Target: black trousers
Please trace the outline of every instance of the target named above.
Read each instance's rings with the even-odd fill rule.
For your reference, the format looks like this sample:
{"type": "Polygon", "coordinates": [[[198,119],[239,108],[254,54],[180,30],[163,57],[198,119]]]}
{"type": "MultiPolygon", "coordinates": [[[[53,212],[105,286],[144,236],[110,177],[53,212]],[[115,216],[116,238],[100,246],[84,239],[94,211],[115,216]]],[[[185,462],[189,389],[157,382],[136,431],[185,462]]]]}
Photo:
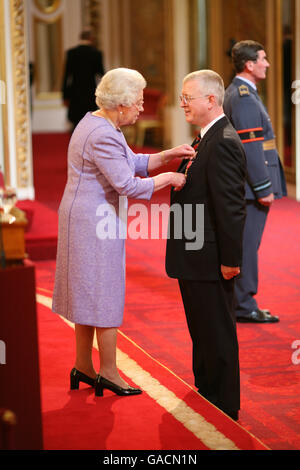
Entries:
{"type": "Polygon", "coordinates": [[[236,412],[240,409],[240,383],[238,343],[236,329],[234,307],[234,280],[204,281],[179,280],[179,284],[189,330],[193,347],[193,371],[195,379],[195,384],[200,394],[224,412],[230,414],[236,412]]]}

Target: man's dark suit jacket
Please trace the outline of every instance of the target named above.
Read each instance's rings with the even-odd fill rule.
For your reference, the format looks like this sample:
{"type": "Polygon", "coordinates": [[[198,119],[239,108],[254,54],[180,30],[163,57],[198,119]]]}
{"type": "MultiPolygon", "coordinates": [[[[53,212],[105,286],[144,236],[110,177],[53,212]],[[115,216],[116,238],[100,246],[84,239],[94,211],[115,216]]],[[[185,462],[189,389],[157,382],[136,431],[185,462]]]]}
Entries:
{"type": "MultiPolygon", "coordinates": [[[[202,248],[197,250],[186,250],[186,242],[191,242],[184,237],[180,239],[174,239],[174,222],[173,211],[170,212],[169,229],[166,254],[166,271],[170,277],[180,279],[206,281],[216,281],[222,277],[220,269],[221,264],[232,267],[241,266],[242,260],[242,244],[245,215],[245,192],[246,160],[243,147],[239,137],[227,118],[223,117],[214,124],[206,133],[199,144],[196,158],[188,170],[186,184],[181,191],[171,191],[171,206],[178,203],[184,213],[184,205],[191,204],[193,208],[193,216],[190,222],[196,231],[196,204],[204,204],[204,244],[202,248]]],[[[184,174],[187,162],[183,161],[177,171],[184,174]]],[[[184,222],[182,224],[184,232],[184,222]]]]}
{"type": "Polygon", "coordinates": [[[101,52],[91,45],[80,45],[67,51],[64,77],[63,82],[63,87],[62,91],[64,100],[69,101],[68,118],[75,126],[84,116],[89,111],[93,111],[97,109],[95,101],[95,91],[97,84],[97,79],[104,75],[104,70],[101,52]]]}

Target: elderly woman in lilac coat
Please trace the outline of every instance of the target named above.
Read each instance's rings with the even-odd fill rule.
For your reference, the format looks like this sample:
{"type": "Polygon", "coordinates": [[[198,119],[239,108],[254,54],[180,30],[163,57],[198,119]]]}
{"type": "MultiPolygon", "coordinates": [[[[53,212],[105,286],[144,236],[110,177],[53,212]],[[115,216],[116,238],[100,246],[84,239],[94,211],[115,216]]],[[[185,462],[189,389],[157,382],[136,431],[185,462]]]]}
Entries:
{"type": "Polygon", "coordinates": [[[59,210],[59,228],[56,273],[52,310],[75,324],[76,360],[70,375],[70,389],[78,389],[80,381],[95,387],[95,396],[103,396],[103,389],[109,389],[119,395],[134,395],[142,393],[140,389],[129,386],[120,376],[116,362],[117,328],[122,324],[124,307],[125,287],[125,250],[127,198],[150,200],[155,191],[171,185],[179,191],[185,183],[184,175],[173,172],[161,173],[153,177],[148,177],[148,172],[159,167],[175,158],[190,158],[194,156],[194,149],[186,144],[155,154],[136,154],[128,146],[120,127],[134,124],[143,108],[143,90],[147,83],[139,72],[129,69],[119,68],[107,72],[102,78],[96,90],[97,111],[87,113],[77,126],[71,138],[68,151],[68,179],[59,210]],[[98,375],[95,371],[92,360],[92,345],[95,331],[100,357],[100,370],[98,375]],[[107,231],[101,229],[101,224],[104,220],[113,222],[107,231]]]}

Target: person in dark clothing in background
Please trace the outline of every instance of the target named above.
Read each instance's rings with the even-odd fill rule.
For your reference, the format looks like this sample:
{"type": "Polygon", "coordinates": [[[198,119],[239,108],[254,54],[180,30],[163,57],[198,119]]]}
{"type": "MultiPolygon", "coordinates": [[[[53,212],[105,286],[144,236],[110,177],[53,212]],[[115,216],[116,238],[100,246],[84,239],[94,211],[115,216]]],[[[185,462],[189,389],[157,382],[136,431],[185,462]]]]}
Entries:
{"type": "Polygon", "coordinates": [[[79,45],[67,51],[66,56],[62,93],[64,102],[68,109],[68,118],[74,128],[85,115],[89,111],[94,111],[98,108],[95,102],[95,91],[98,81],[105,74],[103,63],[102,53],[94,45],[92,35],[90,31],[82,31],[79,45]]]}

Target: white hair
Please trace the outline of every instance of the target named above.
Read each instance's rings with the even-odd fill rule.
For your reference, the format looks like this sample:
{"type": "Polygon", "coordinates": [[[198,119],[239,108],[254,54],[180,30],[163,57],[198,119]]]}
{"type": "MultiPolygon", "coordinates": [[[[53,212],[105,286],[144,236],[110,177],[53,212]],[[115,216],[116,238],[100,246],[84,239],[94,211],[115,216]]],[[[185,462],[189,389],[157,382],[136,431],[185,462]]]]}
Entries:
{"type": "Polygon", "coordinates": [[[193,80],[198,82],[199,86],[204,93],[213,95],[216,97],[218,106],[222,106],[223,104],[225,91],[224,84],[223,80],[220,75],[213,71],[204,69],[190,73],[184,78],[183,83],[193,80]]]}
{"type": "Polygon", "coordinates": [[[103,76],[96,89],[95,93],[96,99],[96,103],[100,108],[109,109],[113,109],[120,105],[126,106],[128,107],[133,105],[136,101],[140,92],[146,87],[146,81],[142,75],[138,71],[126,68],[117,68],[109,71],[103,76]]]}

